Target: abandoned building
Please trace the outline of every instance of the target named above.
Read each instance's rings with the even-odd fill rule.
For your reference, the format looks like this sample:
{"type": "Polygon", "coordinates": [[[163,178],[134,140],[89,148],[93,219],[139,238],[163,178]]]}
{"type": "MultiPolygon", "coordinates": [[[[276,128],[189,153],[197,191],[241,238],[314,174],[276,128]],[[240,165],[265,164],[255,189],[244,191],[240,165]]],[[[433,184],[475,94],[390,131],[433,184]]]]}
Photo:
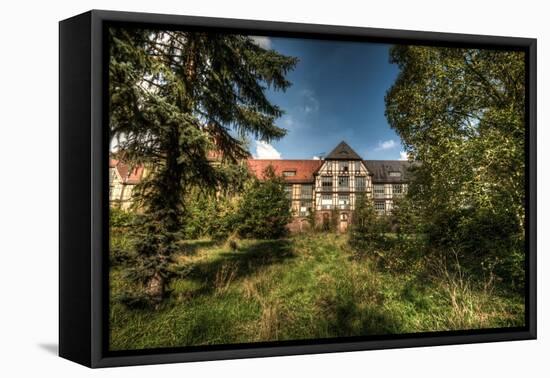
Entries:
{"type": "Polygon", "coordinates": [[[315,210],[315,224],[321,224],[335,220],[339,231],[345,231],[352,220],[356,200],[359,195],[366,195],[374,201],[374,208],[380,214],[387,214],[391,213],[394,200],[405,193],[410,179],[410,162],[399,160],[363,160],[346,142],[342,141],[323,160],[275,160],[249,159],[247,163],[250,171],[261,179],[264,171],[268,166],[272,166],[276,174],[282,176],[287,184],[286,189],[292,206],[293,220],[289,227],[293,231],[300,231],[310,227],[311,222],[309,217],[313,209],[315,210]],[[333,217],[339,217],[336,221],[333,217]]]}
{"type": "MultiPolygon", "coordinates": [[[[325,224],[330,221],[335,223],[339,231],[345,231],[352,220],[357,197],[366,194],[373,202],[374,209],[380,214],[391,214],[394,201],[405,193],[410,179],[410,162],[399,160],[364,160],[343,140],[323,159],[293,160],[279,159],[275,160],[248,158],[246,163],[250,172],[261,180],[267,166],[272,166],[276,174],[282,177],[286,183],[286,190],[291,203],[293,219],[289,226],[290,231],[301,231],[311,227],[311,218],[314,209],[315,224],[325,224]]],[[[110,159],[110,201],[112,205],[125,209],[130,206],[133,187],[143,178],[144,171],[142,167],[131,168],[122,162],[110,159]]]]}

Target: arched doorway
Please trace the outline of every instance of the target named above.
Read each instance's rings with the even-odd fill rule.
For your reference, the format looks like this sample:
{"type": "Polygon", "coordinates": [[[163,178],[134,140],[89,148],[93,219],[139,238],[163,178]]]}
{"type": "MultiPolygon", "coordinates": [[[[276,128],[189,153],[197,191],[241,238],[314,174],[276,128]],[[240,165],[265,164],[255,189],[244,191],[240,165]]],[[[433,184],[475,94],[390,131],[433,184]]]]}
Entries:
{"type": "Polygon", "coordinates": [[[349,215],[348,213],[342,213],[340,214],[339,231],[342,232],[346,232],[348,227],[349,215]]]}
{"type": "Polygon", "coordinates": [[[330,217],[329,213],[323,213],[322,216],[322,229],[325,231],[329,231],[330,229],[330,217]]]}

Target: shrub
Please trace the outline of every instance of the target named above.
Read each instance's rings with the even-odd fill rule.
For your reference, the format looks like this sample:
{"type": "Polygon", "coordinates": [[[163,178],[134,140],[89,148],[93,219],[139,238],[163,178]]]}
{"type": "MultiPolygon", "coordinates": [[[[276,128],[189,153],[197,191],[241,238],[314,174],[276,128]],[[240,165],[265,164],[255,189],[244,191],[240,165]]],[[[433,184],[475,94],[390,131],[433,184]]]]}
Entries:
{"type": "Polygon", "coordinates": [[[222,240],[228,237],[235,229],[235,224],[236,200],[229,197],[217,197],[213,195],[205,195],[197,193],[189,198],[183,222],[184,226],[183,235],[185,239],[193,239],[209,237],[215,240],[222,240]]]}
{"type": "Polygon", "coordinates": [[[426,228],[428,251],[431,255],[453,252],[457,255],[466,273],[481,283],[488,280],[495,280],[504,287],[518,291],[523,290],[524,270],[524,239],[521,233],[521,226],[516,222],[517,217],[502,210],[470,207],[459,209],[442,209],[432,216],[426,228]]]}
{"type": "Polygon", "coordinates": [[[110,220],[110,228],[130,227],[133,223],[135,219],[134,213],[117,208],[111,207],[109,212],[110,220]]]}
{"type": "Polygon", "coordinates": [[[110,216],[110,262],[111,266],[114,266],[126,263],[131,259],[134,247],[131,233],[136,217],[134,213],[117,208],[111,208],[109,216],[110,216]]]}
{"type": "Polygon", "coordinates": [[[374,208],[372,201],[365,195],[357,198],[355,211],[353,217],[353,221],[351,227],[349,243],[356,252],[363,253],[368,250],[374,250],[374,252],[388,247],[389,240],[387,234],[389,230],[389,223],[385,216],[378,215],[374,208]]]}
{"type": "Polygon", "coordinates": [[[239,236],[246,238],[269,239],[279,238],[284,236],[288,233],[287,225],[291,220],[290,202],[284,189],[285,184],[282,178],[276,176],[273,169],[270,165],[264,172],[264,180],[253,179],[249,182],[239,203],[238,211],[233,220],[236,226],[236,230],[239,236]]]}

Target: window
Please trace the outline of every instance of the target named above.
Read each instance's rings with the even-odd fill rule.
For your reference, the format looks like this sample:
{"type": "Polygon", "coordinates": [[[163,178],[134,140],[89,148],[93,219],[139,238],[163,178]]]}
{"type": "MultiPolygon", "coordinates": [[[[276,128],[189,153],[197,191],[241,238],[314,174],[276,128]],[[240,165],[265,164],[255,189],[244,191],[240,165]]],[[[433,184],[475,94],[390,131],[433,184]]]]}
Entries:
{"type": "Polygon", "coordinates": [[[331,191],[332,193],[332,176],[322,176],[321,179],[322,190],[325,191],[331,191]]]}
{"type": "Polygon", "coordinates": [[[365,191],[366,189],[366,177],[364,176],[356,176],[355,179],[355,187],[356,191],[365,191]]]}
{"type": "Polygon", "coordinates": [[[384,213],[385,209],[385,205],[384,201],[375,201],[374,204],[374,209],[379,213],[384,213]]]}
{"type": "Polygon", "coordinates": [[[294,170],[290,170],[286,171],[283,171],[283,176],[286,177],[291,177],[296,175],[296,171],[294,170]]]}
{"type": "Polygon", "coordinates": [[[301,187],[300,195],[301,199],[307,199],[312,200],[313,186],[309,184],[302,184],[301,187]]]}
{"type": "Polygon", "coordinates": [[[339,190],[349,190],[349,176],[339,176],[338,179],[338,186],[339,190]]]}
{"type": "Polygon", "coordinates": [[[401,172],[397,171],[390,171],[389,174],[390,177],[401,177],[401,172]]]}
{"type": "Polygon", "coordinates": [[[312,201],[311,199],[307,200],[308,199],[302,199],[300,202],[300,208],[299,215],[301,216],[305,216],[309,215],[310,212],[312,207],[312,201]]]}
{"type": "Polygon", "coordinates": [[[402,195],[403,193],[403,188],[402,184],[393,184],[392,187],[392,191],[393,195],[398,197],[402,195]]]}
{"type": "Polygon", "coordinates": [[[299,215],[301,216],[305,216],[309,215],[310,212],[312,207],[313,190],[313,186],[309,184],[303,184],[302,186],[301,184],[300,197],[300,208],[299,215]]]}
{"type": "Polygon", "coordinates": [[[378,185],[374,185],[373,189],[374,193],[374,198],[384,198],[384,185],[382,184],[376,184],[378,185]]]}
{"type": "Polygon", "coordinates": [[[346,194],[346,195],[339,194],[338,197],[338,208],[341,209],[348,209],[350,204],[350,199],[349,195],[346,194]]]}
{"type": "Polygon", "coordinates": [[[332,195],[330,194],[322,194],[321,199],[321,205],[322,209],[331,209],[332,207],[332,195]]]}
{"type": "Polygon", "coordinates": [[[360,172],[361,162],[359,161],[355,161],[354,164],[354,171],[355,169],[356,173],[359,173],[360,172]]]}
{"type": "Polygon", "coordinates": [[[348,173],[349,171],[349,162],[347,161],[341,161],[337,164],[339,164],[339,171],[344,173],[348,173]]]}
{"type": "Polygon", "coordinates": [[[348,221],[348,214],[346,213],[342,213],[340,216],[340,220],[343,221],[348,221]]]}
{"type": "Polygon", "coordinates": [[[285,193],[288,199],[291,200],[292,198],[292,185],[285,185],[284,189],[285,191],[285,193]]]}

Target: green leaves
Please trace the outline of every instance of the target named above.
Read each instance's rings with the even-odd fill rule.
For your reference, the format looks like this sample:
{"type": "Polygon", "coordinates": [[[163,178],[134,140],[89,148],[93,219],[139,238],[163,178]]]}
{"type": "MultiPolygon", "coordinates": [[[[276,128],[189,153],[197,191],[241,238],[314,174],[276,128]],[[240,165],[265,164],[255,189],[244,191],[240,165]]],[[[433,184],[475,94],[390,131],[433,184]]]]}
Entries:
{"type": "MultiPolygon", "coordinates": [[[[416,169],[414,182],[410,185],[409,196],[417,208],[415,216],[431,238],[428,248],[439,249],[445,253],[452,249],[457,249],[463,258],[470,258],[470,268],[483,263],[501,269],[494,262],[510,261],[509,257],[523,252],[525,205],[525,156],[524,152],[525,134],[525,57],[523,52],[512,51],[411,46],[394,46],[389,59],[400,67],[399,76],[386,95],[386,115],[391,126],[398,132],[410,155],[421,163],[416,169]]],[[[523,268],[520,263],[507,273],[517,278],[523,268]]]]}
{"type": "Polygon", "coordinates": [[[169,277],[167,269],[185,220],[186,193],[193,187],[199,187],[206,192],[234,190],[242,186],[242,175],[235,163],[248,155],[243,141],[248,134],[263,140],[279,139],[285,135],[285,130],[276,126],[274,120],[283,114],[281,109],[269,102],[264,92],[267,87],[284,90],[290,85],[284,75],[297,64],[297,60],[257,46],[248,36],[215,33],[149,30],[129,28],[110,28],[109,33],[109,117],[112,138],[117,141],[117,156],[130,164],[145,164],[148,173],[134,192],[135,204],[141,215],[136,227],[141,236],[135,246],[140,259],[134,268],[136,276],[143,277],[147,295],[157,304],[169,277]],[[213,164],[207,159],[212,150],[221,158],[213,164]]]}
{"type": "Polygon", "coordinates": [[[359,255],[366,253],[366,252],[377,253],[385,248],[387,243],[386,233],[389,232],[389,225],[385,216],[378,215],[374,208],[373,200],[365,194],[357,197],[356,203],[351,226],[349,243],[359,255]]]}
{"type": "Polygon", "coordinates": [[[236,229],[239,235],[246,238],[271,239],[279,238],[286,235],[288,231],[286,227],[291,220],[290,202],[284,189],[285,184],[281,177],[277,177],[274,172],[273,168],[269,165],[264,173],[265,180],[261,181],[253,178],[246,189],[240,202],[236,218],[236,229]]]}

